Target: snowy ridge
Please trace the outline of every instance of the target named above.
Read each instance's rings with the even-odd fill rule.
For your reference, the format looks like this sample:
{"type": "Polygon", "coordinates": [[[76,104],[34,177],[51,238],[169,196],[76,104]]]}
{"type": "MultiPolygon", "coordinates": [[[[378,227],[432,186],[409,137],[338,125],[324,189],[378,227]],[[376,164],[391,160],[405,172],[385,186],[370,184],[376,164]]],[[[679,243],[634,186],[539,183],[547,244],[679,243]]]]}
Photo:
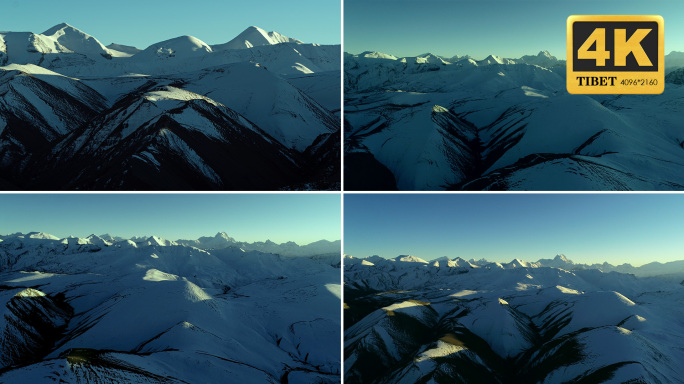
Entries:
{"type": "Polygon", "coordinates": [[[214,49],[194,36],[181,36],[153,44],[144,50],[119,44],[104,47],[97,39],[63,22],[41,34],[26,32],[0,32],[0,110],[0,168],[3,184],[17,189],[200,190],[254,190],[339,189],[339,173],[333,174],[340,158],[320,157],[311,149],[327,142],[325,153],[339,153],[339,143],[323,141],[340,133],[340,46],[309,44],[251,26],[241,36],[251,38],[252,47],[214,49]]]}
{"type": "Polygon", "coordinates": [[[5,315],[0,318],[1,349],[0,382],[39,382],[48,377],[68,383],[89,382],[219,382],[229,376],[243,382],[258,380],[264,382],[339,383],[340,271],[324,259],[313,257],[288,257],[236,248],[204,250],[154,236],[123,239],[108,235],[58,239],[43,233],[1,235],[0,248],[0,307],[5,315]]]}
{"type": "Polygon", "coordinates": [[[374,189],[427,190],[675,190],[684,188],[681,143],[684,139],[676,128],[684,89],[679,83],[675,66],[677,51],[667,55],[668,70],[666,91],[660,96],[649,98],[639,95],[608,95],[597,97],[566,94],[565,63],[544,50],[535,55],[526,55],[518,59],[507,59],[492,55],[480,61],[467,57],[446,58],[430,55],[402,59],[381,53],[345,54],[345,116],[350,128],[345,130],[345,150],[350,160],[356,160],[350,173],[349,184],[363,186],[363,180],[380,178],[382,168],[390,173],[387,184],[374,189]],[[435,120],[435,105],[448,119],[435,120]]]}
{"type": "MultiPolygon", "coordinates": [[[[90,249],[104,249],[108,247],[125,248],[130,245],[136,248],[142,246],[188,246],[204,250],[217,250],[229,248],[241,252],[255,251],[290,257],[308,257],[332,254],[341,255],[341,241],[320,240],[309,244],[301,245],[291,241],[279,244],[270,241],[249,243],[235,240],[224,232],[218,232],[215,236],[207,237],[201,237],[195,240],[187,240],[179,239],[174,241],[155,236],[147,236],[135,237],[128,239],[107,234],[99,236],[94,234],[84,238],[74,237],[59,238],[53,235],[41,232],[33,232],[25,234],[19,232],[0,236],[0,245],[5,246],[12,244],[17,249],[22,249],[26,246],[37,246],[41,249],[57,252],[64,252],[67,248],[62,245],[86,246],[90,249]]],[[[403,261],[409,260],[404,257],[403,261]]]]}
{"type": "Polygon", "coordinates": [[[284,36],[275,31],[268,32],[258,27],[251,26],[230,41],[224,44],[214,45],[213,49],[217,51],[232,49],[245,49],[259,46],[280,44],[283,43],[304,44],[301,41],[284,36]]]}
{"type": "Polygon", "coordinates": [[[358,258],[346,254],[344,260],[345,265],[351,266],[365,262],[381,265],[389,265],[404,261],[407,265],[419,266],[429,269],[433,267],[439,269],[440,267],[477,269],[482,268],[488,269],[495,268],[507,269],[518,268],[557,268],[569,272],[589,270],[596,270],[602,273],[618,272],[643,277],[658,276],[663,278],[684,280],[684,260],[674,261],[664,263],[652,262],[636,267],[626,263],[617,266],[606,262],[602,263],[588,264],[576,263],[561,254],[551,259],[540,259],[535,262],[530,262],[514,258],[511,262],[505,263],[491,262],[485,259],[476,260],[472,259],[468,260],[458,257],[451,259],[446,256],[427,261],[414,256],[406,256],[402,255],[392,259],[382,258],[376,255],[363,258],[358,258]]]}
{"type": "Polygon", "coordinates": [[[212,52],[211,47],[202,41],[192,36],[186,35],[160,42],[152,45],[140,52],[135,54],[135,59],[146,60],[162,60],[175,57],[179,58],[185,58],[207,54],[212,52]]]}
{"type": "Polygon", "coordinates": [[[40,34],[47,37],[53,39],[64,47],[75,53],[83,54],[87,56],[101,56],[107,59],[111,59],[112,55],[108,48],[104,46],[95,38],[65,23],[61,23],[40,34]]]}
{"type": "Polygon", "coordinates": [[[451,57],[447,57],[426,53],[417,56],[409,57],[399,57],[385,53],[373,51],[368,51],[356,54],[345,53],[345,57],[350,60],[354,61],[362,59],[377,59],[392,60],[406,64],[410,63],[417,64],[438,64],[443,65],[456,64],[463,65],[472,64],[478,66],[498,64],[530,64],[548,67],[564,65],[565,60],[559,60],[544,49],[536,55],[525,55],[519,58],[505,58],[492,54],[481,60],[475,60],[468,55],[461,56],[455,55],[451,57]]]}
{"type": "Polygon", "coordinates": [[[113,43],[112,43],[106,47],[111,52],[113,56],[118,57],[129,57],[135,55],[142,50],[135,47],[113,43]]]}
{"type": "Polygon", "coordinates": [[[420,264],[398,259],[381,259],[376,256],[360,259],[345,256],[345,378],[369,383],[462,382],[527,382],[556,383],[591,378],[597,382],[646,382],[679,383],[683,369],[672,362],[684,359],[679,343],[684,337],[684,329],[678,320],[682,314],[681,306],[672,303],[684,303],[684,286],[677,281],[655,277],[639,278],[629,274],[588,269],[567,270],[543,265],[549,263],[577,266],[562,255],[535,263],[515,259],[510,263],[492,263],[482,260],[468,262],[471,266],[447,266],[448,257],[420,264]],[[372,368],[365,364],[370,358],[375,363],[372,368]]]}

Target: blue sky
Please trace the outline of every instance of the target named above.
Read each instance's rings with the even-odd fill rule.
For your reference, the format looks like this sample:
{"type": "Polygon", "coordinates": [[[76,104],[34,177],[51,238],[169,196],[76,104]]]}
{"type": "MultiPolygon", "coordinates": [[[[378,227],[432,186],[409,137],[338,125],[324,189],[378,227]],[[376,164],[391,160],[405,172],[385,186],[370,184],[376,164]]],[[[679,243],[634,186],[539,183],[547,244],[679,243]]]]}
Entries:
{"type": "Polygon", "coordinates": [[[301,245],[324,239],[332,241],[341,239],[341,198],[339,194],[303,193],[289,194],[0,194],[0,234],[37,231],[49,233],[59,237],[109,234],[123,237],[156,235],[170,240],[185,239],[195,239],[201,236],[212,236],[219,232],[225,232],[236,240],[249,242],[271,240],[277,243],[293,241],[301,245]]]}
{"type": "Polygon", "coordinates": [[[383,195],[346,194],[344,198],[344,252],[359,258],[375,254],[388,258],[407,253],[428,260],[443,256],[481,259],[485,258],[491,261],[508,262],[515,258],[532,261],[561,254],[576,262],[587,263],[609,262],[613,264],[631,263],[636,266],[653,261],[663,262],[684,259],[684,250],[681,239],[684,229],[684,194],[405,194],[383,195]]]}
{"type": "Polygon", "coordinates": [[[0,31],[26,31],[41,33],[60,23],[65,22],[95,37],[105,45],[116,43],[135,46],[142,49],[152,44],[183,35],[191,35],[209,44],[225,43],[248,27],[253,25],[310,43],[329,44],[341,44],[341,9],[339,0],[297,0],[288,2],[277,0],[260,0],[255,2],[232,0],[198,0],[192,1],[170,0],[127,0],[105,1],[69,0],[3,0],[2,5],[2,20],[0,31]]]}
{"type": "Polygon", "coordinates": [[[579,0],[567,1],[545,0],[378,0],[345,0],[344,19],[344,50],[353,54],[365,51],[378,51],[399,56],[414,56],[428,52],[448,57],[468,54],[480,60],[491,54],[513,58],[546,50],[560,59],[566,59],[566,22],[569,15],[614,15],[625,14],[648,15],[654,14],[663,16],[665,21],[665,53],[675,50],[684,52],[684,8],[680,0],[579,0]]]}

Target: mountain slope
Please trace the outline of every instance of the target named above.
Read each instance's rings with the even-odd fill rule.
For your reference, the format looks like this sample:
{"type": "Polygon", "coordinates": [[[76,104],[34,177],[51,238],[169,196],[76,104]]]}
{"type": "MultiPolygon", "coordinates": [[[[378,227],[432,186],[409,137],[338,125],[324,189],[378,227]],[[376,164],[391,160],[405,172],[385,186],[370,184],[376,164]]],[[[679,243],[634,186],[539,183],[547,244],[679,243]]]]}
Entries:
{"type": "Polygon", "coordinates": [[[0,245],[0,260],[13,260],[0,269],[0,306],[9,322],[0,322],[0,330],[12,336],[3,338],[0,382],[57,380],[66,383],[91,382],[103,383],[126,382],[218,382],[229,376],[241,381],[321,383],[339,383],[340,271],[329,264],[309,257],[287,258],[270,254],[237,250],[206,251],[153,237],[135,242],[130,239],[96,244],[101,237],[57,239],[15,234],[4,237],[0,245]]]}
{"type": "Polygon", "coordinates": [[[346,155],[367,154],[393,174],[398,190],[667,190],[683,188],[682,169],[684,153],[680,144],[684,139],[676,128],[683,88],[677,84],[672,74],[664,94],[653,98],[640,95],[614,95],[595,97],[584,95],[568,95],[565,89],[564,64],[544,50],[535,56],[524,56],[519,59],[505,59],[493,56],[481,61],[469,59],[434,64],[426,61],[412,63],[386,55],[349,55],[345,65],[345,117],[350,127],[345,133],[346,155]],[[425,135],[432,130],[432,121],[427,117],[436,105],[468,126],[473,135],[470,141],[437,140],[425,141],[425,135]],[[469,161],[464,161],[462,154],[468,154],[469,161]]]}
{"type": "Polygon", "coordinates": [[[203,55],[212,52],[212,49],[204,42],[192,36],[183,36],[157,43],[150,46],[144,50],[139,52],[134,55],[134,60],[163,60],[175,57],[180,59],[203,55]]]}
{"type": "Polygon", "coordinates": [[[142,95],[122,100],[107,114],[67,136],[56,147],[56,153],[70,153],[69,157],[60,156],[49,173],[63,176],[73,169],[80,169],[66,188],[82,185],[88,188],[131,189],[187,189],[195,186],[204,189],[272,189],[286,185],[292,180],[297,180],[299,167],[295,160],[296,156],[237,113],[210,99],[190,92],[169,86],[151,89],[142,95]],[[90,161],[94,158],[100,159],[96,164],[90,161]]]}
{"type": "Polygon", "coordinates": [[[41,34],[55,40],[64,47],[73,52],[91,57],[103,56],[106,59],[111,59],[112,55],[110,51],[95,38],[65,23],[61,23],[49,29],[41,34]]]}
{"type": "Polygon", "coordinates": [[[220,44],[212,46],[213,49],[217,51],[233,49],[245,49],[258,46],[271,45],[286,43],[303,44],[301,41],[284,36],[274,31],[268,32],[258,27],[251,26],[237,36],[235,38],[224,44],[220,44]]]}
{"type": "Polygon", "coordinates": [[[33,65],[12,65],[0,67],[0,168],[6,176],[18,183],[26,183],[31,177],[30,170],[33,162],[42,162],[48,155],[52,145],[58,138],[71,132],[105,109],[105,100],[99,93],[76,79],[69,78],[33,65]]]}
{"type": "Polygon", "coordinates": [[[0,69],[0,188],[9,189],[246,190],[340,189],[339,142],[329,138],[340,137],[340,96],[339,85],[340,47],[308,44],[254,27],[241,34],[253,41],[253,48],[215,50],[193,36],[182,36],[154,44],[143,50],[118,44],[105,47],[95,38],[63,22],[41,34],[0,32],[0,63],[8,64],[0,69]],[[338,70],[338,76],[329,75],[332,70],[338,70]]]}
{"type": "Polygon", "coordinates": [[[255,123],[286,147],[304,151],[319,135],[339,131],[339,119],[326,109],[284,79],[280,78],[261,66],[248,63],[237,63],[205,70],[192,76],[185,76],[185,89],[195,90],[229,107],[255,123]],[[220,84],[231,84],[230,88],[221,87],[220,84]]]}
{"type": "Polygon", "coordinates": [[[678,320],[682,308],[671,304],[684,301],[684,288],[678,283],[659,278],[639,279],[631,275],[587,270],[566,271],[519,261],[506,268],[483,262],[465,267],[409,262],[400,258],[387,260],[371,257],[361,260],[345,257],[345,380],[373,383],[404,383],[427,382],[443,383],[576,382],[610,383],[617,382],[647,382],[678,383],[682,372],[673,362],[683,357],[677,343],[684,337],[684,330],[678,320]]]}

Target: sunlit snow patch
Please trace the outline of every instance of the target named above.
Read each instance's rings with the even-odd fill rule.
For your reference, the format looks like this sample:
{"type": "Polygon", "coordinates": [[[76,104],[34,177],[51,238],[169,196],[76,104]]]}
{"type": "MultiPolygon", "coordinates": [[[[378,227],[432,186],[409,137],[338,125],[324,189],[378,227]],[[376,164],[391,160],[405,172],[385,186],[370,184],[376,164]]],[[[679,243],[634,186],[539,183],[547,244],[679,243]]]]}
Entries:
{"type": "Polygon", "coordinates": [[[639,315],[633,315],[621,322],[619,326],[628,330],[632,331],[644,328],[646,324],[647,319],[639,315]]]}
{"type": "Polygon", "coordinates": [[[396,311],[407,314],[412,315],[422,315],[422,309],[421,307],[430,305],[430,303],[417,300],[408,300],[400,303],[396,303],[386,307],[382,308],[388,316],[394,316],[396,311]],[[415,311],[416,308],[419,311],[415,311]]]}
{"type": "Polygon", "coordinates": [[[415,362],[420,362],[425,360],[438,358],[447,356],[458,352],[465,349],[463,346],[445,342],[440,339],[437,343],[436,347],[425,351],[420,354],[418,358],[416,358],[415,362]]]}
{"type": "Polygon", "coordinates": [[[145,94],[145,99],[155,102],[163,100],[175,100],[182,101],[199,100],[203,100],[215,106],[219,105],[218,103],[211,99],[193,92],[188,91],[178,88],[170,86],[166,86],[163,90],[152,91],[145,94]]]}
{"type": "Polygon", "coordinates": [[[462,290],[458,292],[449,296],[453,297],[461,297],[470,296],[478,293],[478,291],[468,290],[462,290]]]}
{"type": "Polygon", "coordinates": [[[292,66],[292,68],[305,74],[308,74],[315,73],[301,63],[294,63],[296,64],[292,66]]]}
{"type": "Polygon", "coordinates": [[[33,64],[17,64],[13,63],[2,67],[0,67],[0,70],[14,71],[18,71],[32,75],[49,75],[53,76],[68,77],[58,73],[33,64]]]}
{"type": "Polygon", "coordinates": [[[148,269],[142,280],[153,281],[178,281],[178,276],[160,271],[156,269],[148,269]]]}
{"type": "Polygon", "coordinates": [[[31,288],[27,288],[15,294],[15,297],[36,297],[47,296],[42,292],[31,288]]]}
{"type": "Polygon", "coordinates": [[[9,283],[17,283],[35,280],[47,278],[54,276],[55,274],[51,273],[33,272],[19,272],[22,274],[28,274],[28,276],[19,278],[18,279],[10,280],[6,281],[9,283]]]}
{"type": "Polygon", "coordinates": [[[540,289],[541,287],[540,285],[534,284],[526,284],[518,282],[515,288],[516,291],[525,291],[535,289],[540,289]]]}
{"type": "Polygon", "coordinates": [[[580,293],[579,291],[561,286],[557,284],[556,288],[563,293],[568,294],[572,294],[579,295],[580,293]]]}
{"type": "Polygon", "coordinates": [[[341,285],[339,284],[325,284],[325,288],[334,295],[338,298],[341,299],[341,285]]]}
{"type": "Polygon", "coordinates": [[[544,98],[548,98],[549,97],[544,95],[540,93],[539,92],[539,91],[533,88],[525,86],[522,86],[522,89],[526,97],[527,96],[544,98]]]}
{"type": "Polygon", "coordinates": [[[434,105],[432,109],[432,112],[435,113],[443,113],[448,112],[448,109],[447,109],[443,107],[438,105],[434,105]]]}

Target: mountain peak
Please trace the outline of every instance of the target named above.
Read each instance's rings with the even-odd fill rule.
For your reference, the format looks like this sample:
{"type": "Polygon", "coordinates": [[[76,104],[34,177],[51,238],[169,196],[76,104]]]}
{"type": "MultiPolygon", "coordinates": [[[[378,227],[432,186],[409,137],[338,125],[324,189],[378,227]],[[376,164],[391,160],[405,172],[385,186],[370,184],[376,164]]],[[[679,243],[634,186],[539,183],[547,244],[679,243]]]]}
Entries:
{"type": "Polygon", "coordinates": [[[62,22],[50,28],[41,34],[48,36],[53,35],[57,32],[57,31],[68,28],[75,29],[77,29],[65,22],[62,22]]]}
{"type": "Polygon", "coordinates": [[[41,239],[49,239],[54,240],[58,239],[58,237],[42,232],[31,232],[24,235],[24,236],[28,238],[41,239]]]}
{"type": "Polygon", "coordinates": [[[418,263],[427,264],[428,262],[422,259],[415,256],[409,255],[400,255],[393,259],[398,262],[407,262],[418,263]]]}
{"type": "Polygon", "coordinates": [[[82,31],[77,28],[72,26],[65,22],[61,23],[56,25],[42,33],[42,35],[47,36],[52,36],[59,33],[61,31],[61,35],[69,33],[75,33],[80,34],[91,37],[82,31]]]}
{"type": "Polygon", "coordinates": [[[263,29],[256,26],[250,26],[244,30],[243,33],[249,31],[257,31],[261,33],[266,34],[267,32],[263,29]]]}
{"type": "Polygon", "coordinates": [[[302,44],[301,40],[290,38],[274,31],[268,32],[261,28],[255,26],[251,26],[247,28],[235,38],[224,44],[212,46],[213,50],[242,49],[246,49],[258,46],[273,45],[284,43],[289,43],[302,44]]]}
{"type": "Polygon", "coordinates": [[[399,59],[395,56],[375,51],[365,51],[357,55],[358,57],[369,58],[376,58],[394,60],[395,60],[399,59]]]}
{"type": "Polygon", "coordinates": [[[53,39],[63,47],[73,52],[95,57],[101,56],[106,58],[111,59],[111,52],[94,37],[66,23],[60,23],[53,27],[42,33],[42,35],[53,39]]]}
{"type": "Polygon", "coordinates": [[[200,56],[213,51],[210,46],[201,40],[195,37],[187,35],[183,35],[154,44],[151,45],[144,50],[137,53],[133,56],[140,58],[148,58],[165,59],[171,57],[184,57],[200,56]]]}
{"type": "Polygon", "coordinates": [[[440,257],[430,260],[430,262],[446,262],[451,261],[448,256],[443,256],[441,257],[440,257]]]}
{"type": "Polygon", "coordinates": [[[558,255],[556,255],[554,259],[556,261],[562,262],[570,264],[575,264],[564,256],[566,255],[560,254],[558,255]]]}
{"type": "Polygon", "coordinates": [[[490,64],[503,64],[507,61],[506,60],[499,56],[498,56],[491,54],[484,59],[480,61],[479,62],[479,63],[490,64]]]}
{"type": "Polygon", "coordinates": [[[235,239],[229,236],[228,236],[226,232],[218,232],[215,236],[216,239],[220,239],[225,240],[229,242],[235,242],[235,239]]]}

